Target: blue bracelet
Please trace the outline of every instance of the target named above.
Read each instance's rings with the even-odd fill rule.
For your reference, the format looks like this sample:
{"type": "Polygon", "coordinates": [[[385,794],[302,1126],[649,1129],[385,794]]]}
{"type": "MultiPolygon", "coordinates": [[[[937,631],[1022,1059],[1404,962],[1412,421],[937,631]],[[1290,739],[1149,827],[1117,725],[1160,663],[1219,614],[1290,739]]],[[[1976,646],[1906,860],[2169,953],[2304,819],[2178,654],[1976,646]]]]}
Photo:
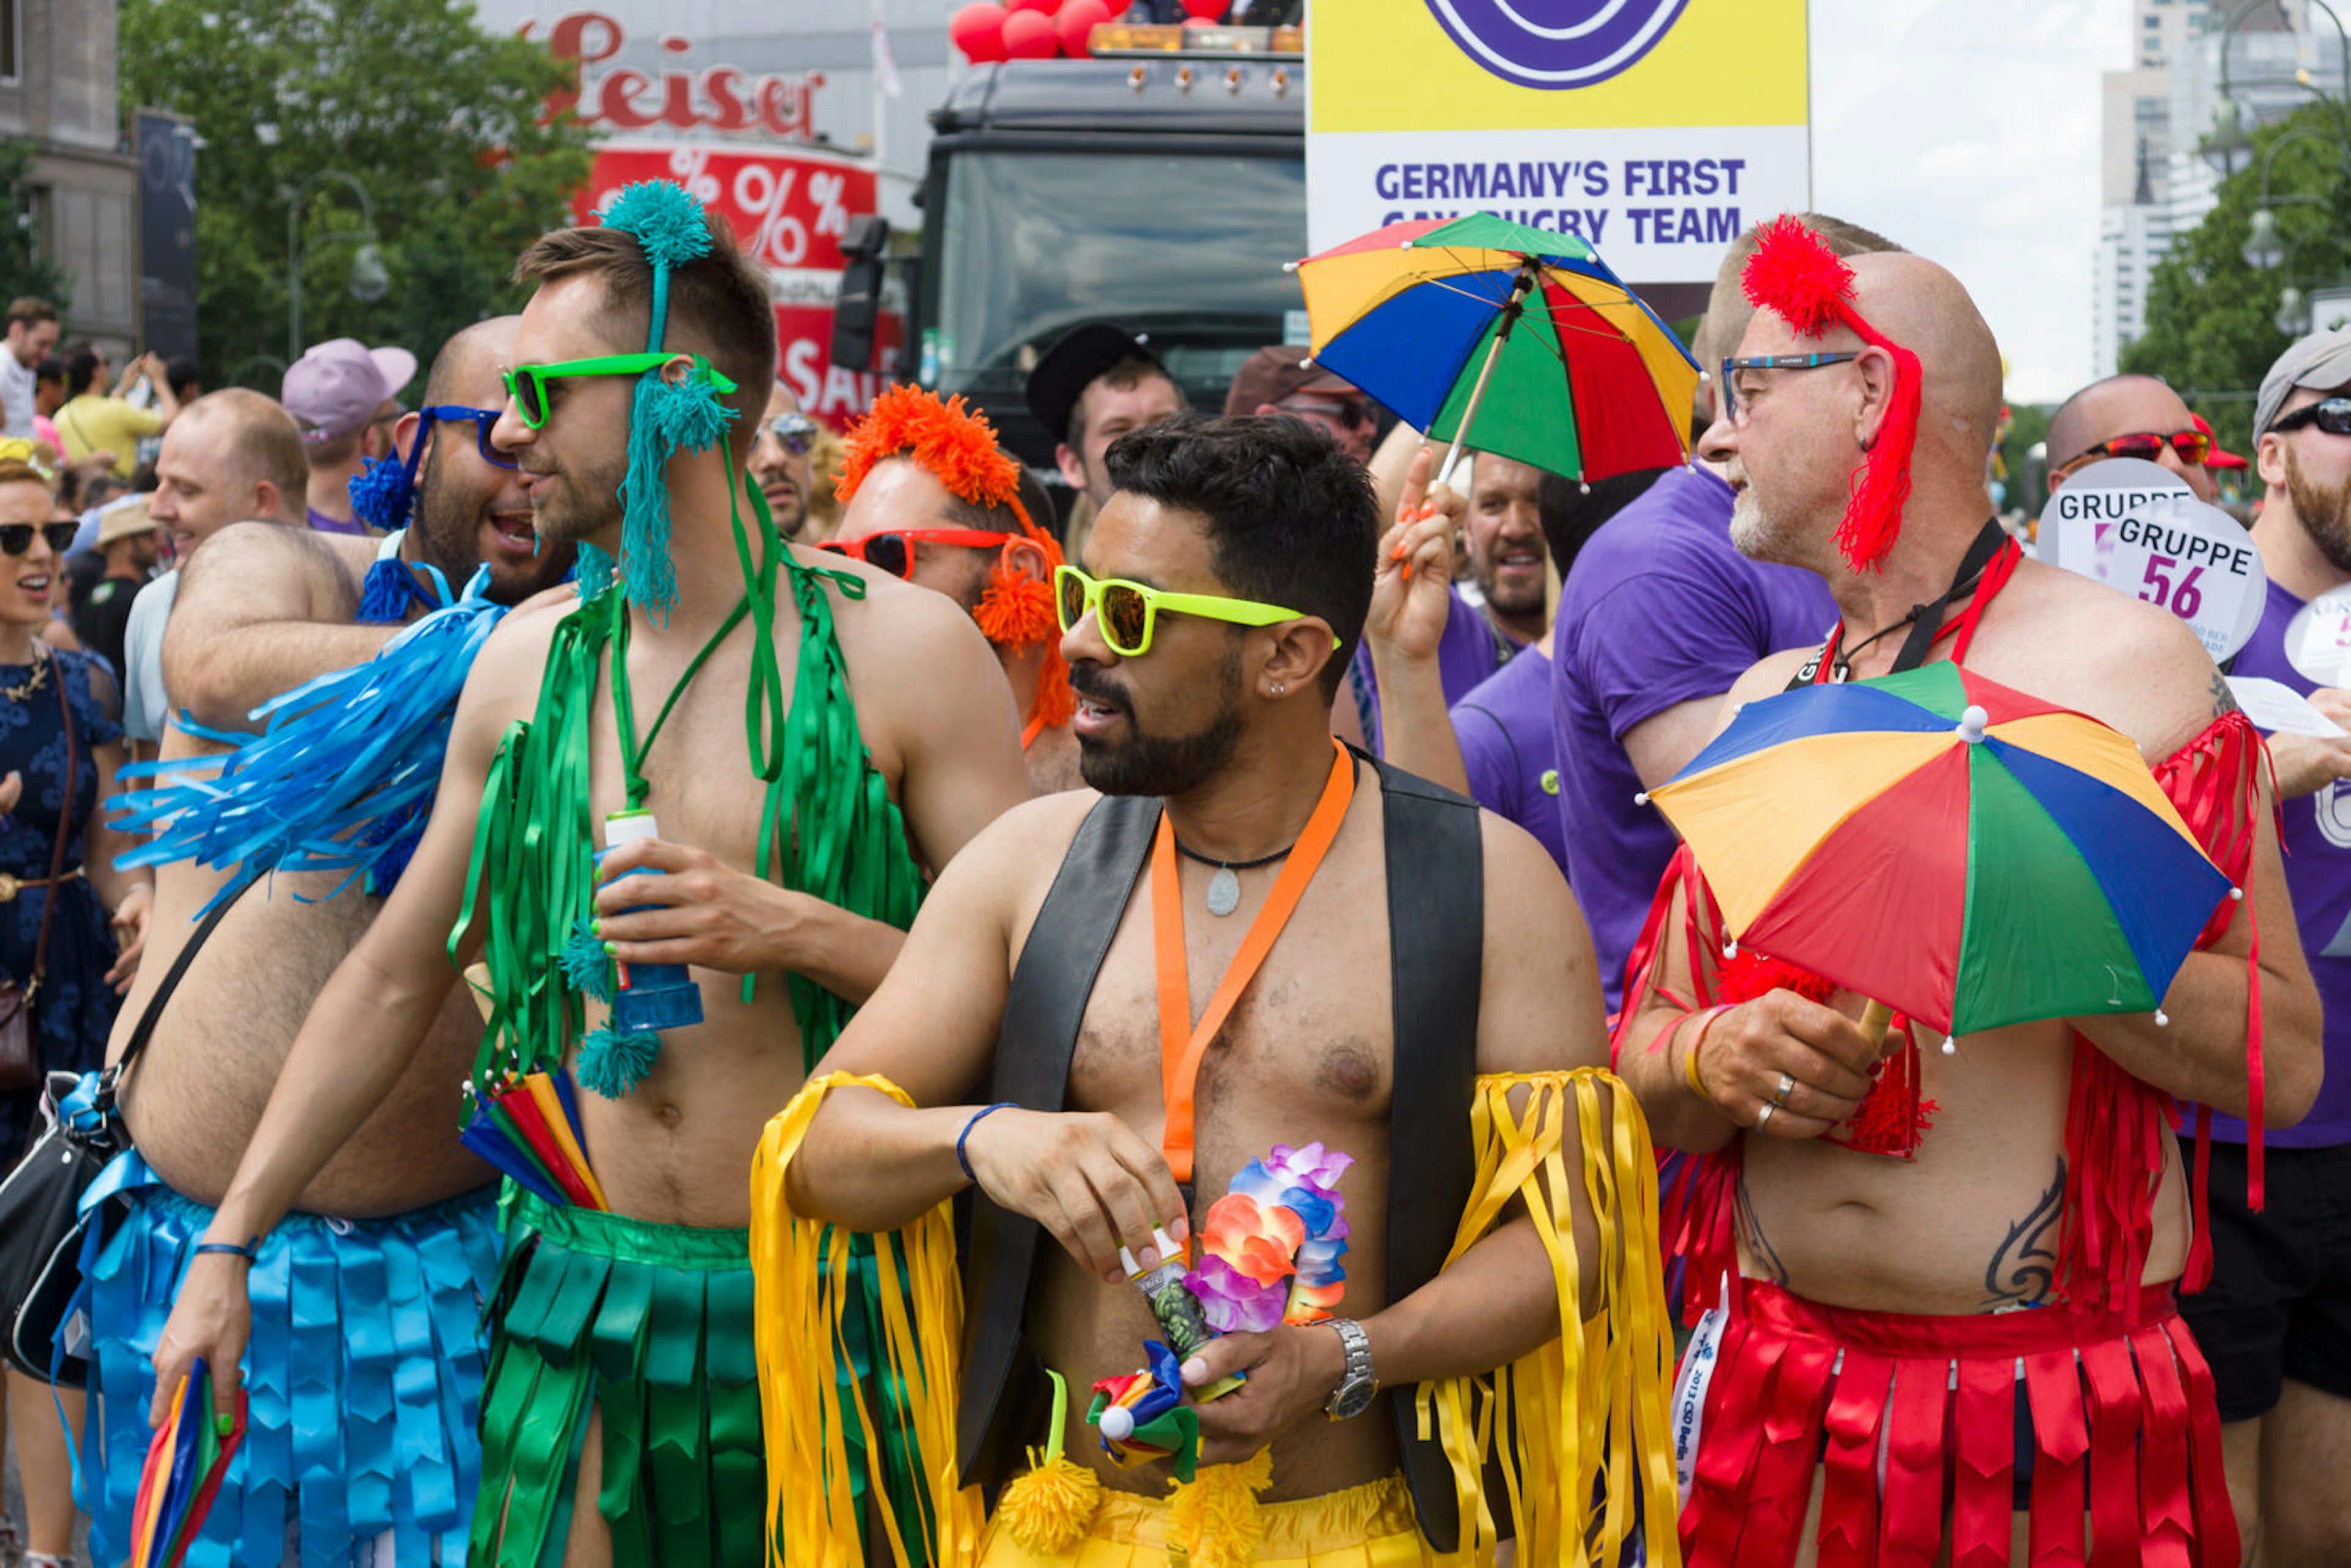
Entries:
{"type": "Polygon", "coordinates": [[[980,1109],[972,1115],[960,1132],[956,1144],[956,1158],[966,1178],[977,1184],[977,1176],[968,1162],[966,1150],[966,1144],[972,1131],[981,1120],[997,1111],[1007,1108],[1017,1108],[1016,1102],[999,1102],[980,1109]]]}
{"type": "Polygon", "coordinates": [[[243,1245],[220,1242],[201,1242],[194,1249],[195,1254],[229,1254],[242,1257],[250,1264],[257,1262],[257,1249],[262,1239],[256,1236],[250,1243],[243,1245]]]}

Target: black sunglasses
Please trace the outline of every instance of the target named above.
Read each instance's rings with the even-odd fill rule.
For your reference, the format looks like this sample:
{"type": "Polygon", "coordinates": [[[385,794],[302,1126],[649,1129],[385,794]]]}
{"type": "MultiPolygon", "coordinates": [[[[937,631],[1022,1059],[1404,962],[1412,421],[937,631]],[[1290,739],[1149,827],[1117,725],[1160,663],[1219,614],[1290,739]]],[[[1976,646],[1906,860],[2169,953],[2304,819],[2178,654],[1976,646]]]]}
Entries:
{"type": "Polygon", "coordinates": [[[0,525],[0,552],[9,557],[21,557],[30,549],[36,527],[40,530],[53,552],[62,556],[69,549],[79,529],[79,524],[75,521],[53,521],[38,525],[22,523],[0,525]]]}
{"type": "MultiPolygon", "coordinates": [[[[477,449],[485,461],[495,466],[510,470],[517,467],[517,462],[492,443],[491,432],[500,415],[500,411],[463,405],[431,405],[419,410],[420,419],[428,426],[436,422],[474,423],[476,428],[477,449]]],[[[423,444],[421,435],[416,446],[421,450],[423,444]]]]}
{"type": "Polygon", "coordinates": [[[2278,417],[2268,428],[2270,433],[2284,433],[2313,424],[2325,433],[2336,435],[2351,435],[2351,397],[2336,396],[2328,398],[2278,417]]]}

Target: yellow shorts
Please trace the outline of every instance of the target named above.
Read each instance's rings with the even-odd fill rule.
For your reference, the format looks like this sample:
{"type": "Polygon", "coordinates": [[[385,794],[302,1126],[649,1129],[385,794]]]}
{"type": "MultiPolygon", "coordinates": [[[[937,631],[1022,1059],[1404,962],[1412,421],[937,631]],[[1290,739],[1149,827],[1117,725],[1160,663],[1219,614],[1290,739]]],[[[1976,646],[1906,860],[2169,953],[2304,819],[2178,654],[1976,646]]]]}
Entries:
{"type": "MultiPolygon", "coordinates": [[[[1265,1530],[1258,1553],[1259,1568],[1433,1568],[1443,1560],[1430,1551],[1420,1533],[1406,1485],[1400,1475],[1317,1498],[1259,1505],[1265,1530]]],[[[1171,1562],[1167,1547],[1169,1500],[1106,1490],[1083,1539],[1067,1551],[1050,1554],[1030,1552],[991,1521],[981,1538],[980,1568],[1161,1568],[1171,1562]]]]}

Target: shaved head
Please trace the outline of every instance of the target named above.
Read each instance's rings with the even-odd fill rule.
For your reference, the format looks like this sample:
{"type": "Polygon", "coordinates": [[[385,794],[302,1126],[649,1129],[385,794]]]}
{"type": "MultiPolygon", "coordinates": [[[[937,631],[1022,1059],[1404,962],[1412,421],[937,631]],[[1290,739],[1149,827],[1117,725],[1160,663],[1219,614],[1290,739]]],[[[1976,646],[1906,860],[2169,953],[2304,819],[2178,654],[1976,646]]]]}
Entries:
{"type": "Polygon", "coordinates": [[[465,403],[467,394],[461,389],[486,379],[478,372],[486,368],[493,373],[506,366],[521,320],[518,314],[487,319],[465,328],[445,340],[432,364],[423,398],[425,405],[465,403]]]}
{"type": "Polygon", "coordinates": [[[2001,357],[1994,336],[1959,279],[1940,266],[1911,253],[1885,253],[1851,257],[1855,280],[1855,308],[1879,333],[1917,354],[1923,369],[1921,419],[1914,470],[1948,458],[1979,481],[1996,436],[2003,392],[2001,357]]]}

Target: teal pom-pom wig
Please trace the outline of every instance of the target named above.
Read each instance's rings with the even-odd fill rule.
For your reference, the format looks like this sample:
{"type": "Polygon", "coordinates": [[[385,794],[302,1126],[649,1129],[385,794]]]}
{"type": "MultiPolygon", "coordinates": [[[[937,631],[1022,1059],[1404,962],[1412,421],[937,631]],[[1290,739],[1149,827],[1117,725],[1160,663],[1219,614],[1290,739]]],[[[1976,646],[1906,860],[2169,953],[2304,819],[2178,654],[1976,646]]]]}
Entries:
{"type": "Polygon", "coordinates": [[[664,181],[647,181],[625,186],[598,217],[601,225],[628,232],[640,242],[648,263],[658,270],[673,267],[710,255],[711,246],[705,209],[679,183],[664,181]]]}

